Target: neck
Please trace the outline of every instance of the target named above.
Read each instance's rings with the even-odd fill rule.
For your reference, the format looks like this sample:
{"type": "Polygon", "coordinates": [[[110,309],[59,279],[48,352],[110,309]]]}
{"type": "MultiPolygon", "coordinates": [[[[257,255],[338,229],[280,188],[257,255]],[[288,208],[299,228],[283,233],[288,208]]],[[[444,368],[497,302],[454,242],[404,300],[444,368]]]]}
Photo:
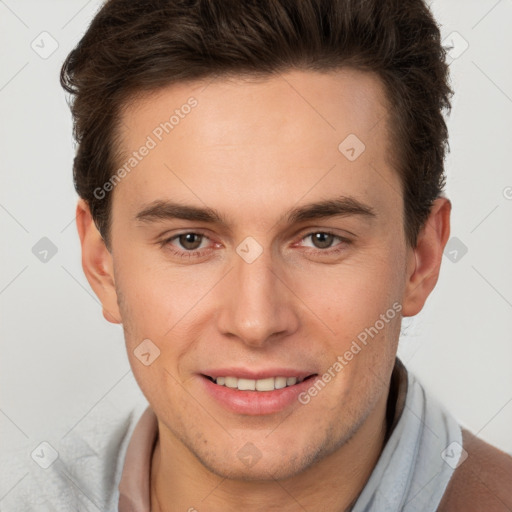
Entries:
{"type": "MultiPolygon", "coordinates": [[[[224,479],[207,470],[182,443],[172,436],[173,442],[162,444],[159,437],[154,450],[151,471],[151,508],[152,512],[199,511],[206,509],[212,512],[238,511],[242,508],[246,512],[278,510],[282,512],[318,509],[318,503],[322,503],[322,511],[329,512],[348,510],[361,492],[378,460],[386,440],[386,409],[388,393],[384,393],[376,407],[350,439],[332,453],[299,474],[284,480],[246,481],[224,479]]],[[[159,433],[165,427],[159,424],[159,433]]]]}

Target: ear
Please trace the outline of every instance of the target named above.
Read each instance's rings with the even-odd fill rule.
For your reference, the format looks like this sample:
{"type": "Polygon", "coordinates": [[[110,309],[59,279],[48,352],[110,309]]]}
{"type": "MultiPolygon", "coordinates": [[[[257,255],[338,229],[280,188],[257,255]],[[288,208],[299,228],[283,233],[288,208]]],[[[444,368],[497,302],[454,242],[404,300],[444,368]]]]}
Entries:
{"type": "Polygon", "coordinates": [[[113,262],[111,254],[107,248],[103,239],[94,222],[88,205],[83,199],[79,199],[76,211],[76,222],[82,250],[82,266],[86,277],[90,285],[102,304],[103,311],[103,315],[108,322],[121,324],[121,317],[118,305],[113,266],[113,262]]]}
{"type": "Polygon", "coordinates": [[[434,201],[429,216],[418,236],[416,247],[411,249],[408,262],[407,279],[403,303],[403,316],[413,316],[419,313],[437,282],[439,275],[443,252],[450,233],[450,224],[451,202],[446,198],[439,198],[434,201]]]}

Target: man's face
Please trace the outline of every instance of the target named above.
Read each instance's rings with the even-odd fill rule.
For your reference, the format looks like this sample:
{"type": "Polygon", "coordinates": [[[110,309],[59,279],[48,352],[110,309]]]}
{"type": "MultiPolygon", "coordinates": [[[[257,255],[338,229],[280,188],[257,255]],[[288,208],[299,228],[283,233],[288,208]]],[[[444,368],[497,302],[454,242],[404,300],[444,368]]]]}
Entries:
{"type": "Polygon", "coordinates": [[[137,381],[159,419],[161,446],[183,446],[208,468],[221,476],[248,478],[286,477],[298,473],[341,446],[370,420],[385,400],[400,331],[400,305],[403,301],[409,254],[404,235],[403,202],[399,177],[388,163],[390,146],[383,86],[374,75],[348,70],[325,74],[294,72],[262,80],[231,79],[175,85],[130,103],[124,114],[120,142],[127,158],[145,144],[151,148],[114,189],[111,238],[116,288],[130,362],[137,381]],[[311,377],[301,383],[275,391],[243,391],[211,382],[216,377],[244,377],[250,382],[228,379],[227,384],[243,387],[262,377],[258,386],[283,385],[282,377],[311,377]],[[208,211],[211,218],[170,207],[167,203],[208,211]],[[179,119],[167,133],[161,126],[178,109],[179,119]],[[311,390],[327,371],[330,380],[311,390]],[[197,103],[192,108],[182,108],[192,96],[197,103]],[[323,208],[310,209],[310,205],[324,202],[323,208]],[[146,354],[139,359],[143,340],[146,354]]]}

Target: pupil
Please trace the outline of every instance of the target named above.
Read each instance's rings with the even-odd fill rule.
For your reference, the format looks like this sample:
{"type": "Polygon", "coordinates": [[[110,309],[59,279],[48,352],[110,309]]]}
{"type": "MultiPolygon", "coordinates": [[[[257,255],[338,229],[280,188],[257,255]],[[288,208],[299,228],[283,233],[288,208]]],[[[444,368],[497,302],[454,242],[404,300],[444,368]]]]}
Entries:
{"type": "Polygon", "coordinates": [[[198,235],[194,233],[188,233],[184,235],[180,235],[179,239],[182,246],[187,249],[192,250],[196,249],[200,246],[201,242],[201,235],[198,235]]]}
{"type": "Polygon", "coordinates": [[[317,247],[322,248],[327,248],[331,246],[333,241],[333,235],[326,233],[316,233],[314,236],[314,242],[317,247]]]}

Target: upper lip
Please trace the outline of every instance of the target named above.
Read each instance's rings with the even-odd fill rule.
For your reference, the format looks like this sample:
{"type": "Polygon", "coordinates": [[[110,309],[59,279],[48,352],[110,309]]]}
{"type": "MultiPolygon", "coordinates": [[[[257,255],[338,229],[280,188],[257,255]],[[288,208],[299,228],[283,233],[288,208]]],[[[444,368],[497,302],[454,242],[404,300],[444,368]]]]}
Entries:
{"type": "Polygon", "coordinates": [[[257,380],[273,377],[295,377],[302,379],[315,374],[313,371],[307,371],[290,368],[268,368],[259,370],[231,367],[233,368],[226,368],[210,369],[200,372],[204,375],[212,378],[225,377],[229,376],[232,377],[257,380]]]}

